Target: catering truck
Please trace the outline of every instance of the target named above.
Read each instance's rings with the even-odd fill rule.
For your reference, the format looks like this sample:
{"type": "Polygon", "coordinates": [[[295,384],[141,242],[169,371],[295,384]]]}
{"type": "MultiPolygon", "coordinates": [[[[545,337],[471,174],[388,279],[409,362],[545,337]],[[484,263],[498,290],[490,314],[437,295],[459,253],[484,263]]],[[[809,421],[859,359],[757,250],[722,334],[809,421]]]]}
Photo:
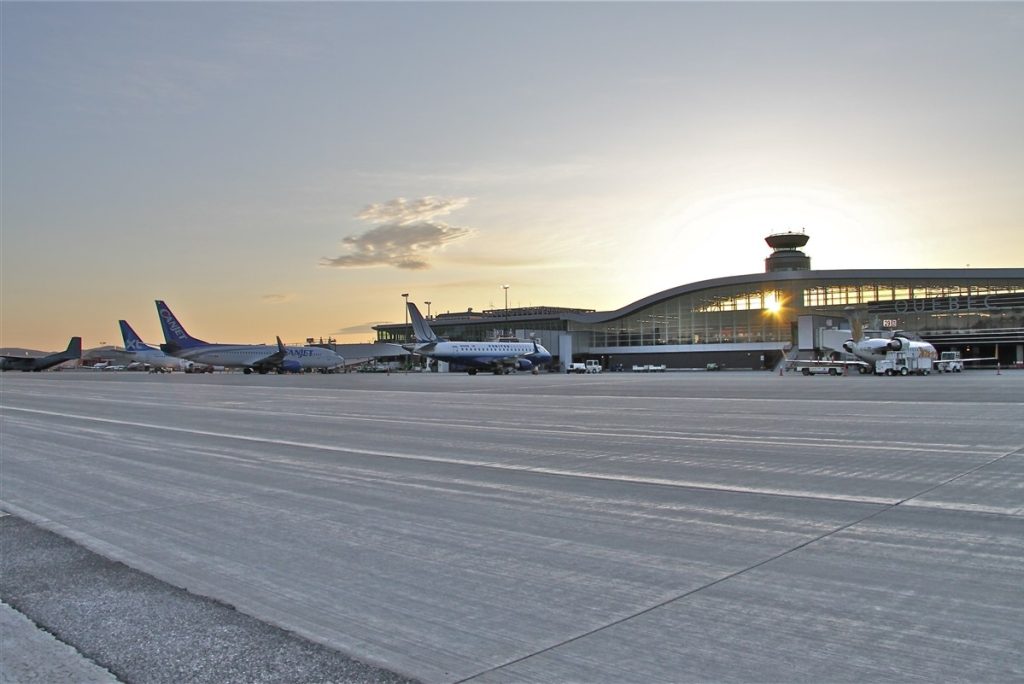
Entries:
{"type": "Polygon", "coordinates": [[[875,362],[875,374],[894,375],[906,376],[910,374],[925,375],[930,374],[933,368],[933,358],[929,355],[923,354],[914,349],[898,351],[889,351],[885,358],[875,362]]]}

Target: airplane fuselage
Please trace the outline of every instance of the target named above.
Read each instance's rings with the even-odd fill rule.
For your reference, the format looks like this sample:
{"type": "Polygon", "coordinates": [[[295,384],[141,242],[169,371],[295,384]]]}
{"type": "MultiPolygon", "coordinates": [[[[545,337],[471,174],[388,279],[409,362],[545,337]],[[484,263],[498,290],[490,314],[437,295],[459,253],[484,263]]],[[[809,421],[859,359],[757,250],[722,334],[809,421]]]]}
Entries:
{"type": "Polygon", "coordinates": [[[551,354],[541,345],[530,342],[478,342],[461,341],[457,342],[439,342],[435,344],[420,344],[413,346],[412,351],[417,354],[438,360],[462,365],[470,368],[485,369],[493,369],[504,366],[510,366],[525,370],[551,361],[551,354]]]}
{"type": "MultiPolygon", "coordinates": [[[[278,352],[278,347],[271,345],[226,345],[212,344],[206,346],[167,351],[173,356],[196,363],[229,368],[250,368],[259,365],[260,361],[278,352]]],[[[343,364],[343,359],[330,350],[318,347],[289,347],[285,346],[284,370],[317,370],[334,368],[343,364]]]]}
{"type": "Polygon", "coordinates": [[[58,365],[66,361],[75,360],[81,358],[81,337],[73,337],[65,351],[41,357],[30,357],[4,356],[0,357],[0,371],[16,370],[27,372],[38,372],[58,365]]]}
{"type": "Polygon", "coordinates": [[[126,350],[131,356],[133,361],[143,363],[158,368],[163,368],[173,370],[189,370],[195,363],[187,359],[175,357],[155,349],[147,349],[145,350],[126,350]]]}
{"type": "Polygon", "coordinates": [[[848,340],[843,346],[844,350],[869,364],[874,365],[877,361],[884,360],[890,351],[914,351],[921,356],[937,359],[938,355],[936,349],[930,343],[918,340],[911,340],[905,337],[895,336],[891,338],[866,338],[859,341],[848,340]]]}

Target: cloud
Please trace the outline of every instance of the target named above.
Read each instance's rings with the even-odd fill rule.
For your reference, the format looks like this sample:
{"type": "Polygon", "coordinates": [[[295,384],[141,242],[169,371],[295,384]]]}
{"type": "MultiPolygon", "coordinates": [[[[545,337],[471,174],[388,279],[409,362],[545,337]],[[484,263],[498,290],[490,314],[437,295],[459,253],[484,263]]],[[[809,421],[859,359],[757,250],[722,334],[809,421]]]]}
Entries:
{"type": "Polygon", "coordinates": [[[333,258],[323,257],[321,265],[342,268],[388,265],[405,270],[420,270],[430,268],[428,256],[446,244],[472,234],[472,230],[432,220],[437,216],[449,213],[466,205],[468,198],[439,198],[429,196],[414,200],[399,198],[383,204],[370,205],[357,215],[359,219],[381,224],[359,235],[343,238],[342,243],[350,252],[333,258]]]}
{"type": "Polygon", "coordinates": [[[261,296],[262,301],[266,303],[283,303],[292,300],[295,296],[292,294],[286,294],[273,293],[267,294],[261,296]]]}
{"type": "Polygon", "coordinates": [[[375,321],[354,325],[339,329],[334,331],[332,334],[340,335],[364,333],[372,333],[374,326],[385,324],[394,323],[394,321],[375,321]]]}
{"type": "Polygon", "coordinates": [[[403,198],[398,198],[382,204],[371,204],[355,217],[368,222],[396,225],[406,225],[418,222],[426,222],[437,216],[445,215],[462,208],[468,204],[469,198],[464,197],[450,198],[428,196],[417,199],[409,200],[403,198]]]}

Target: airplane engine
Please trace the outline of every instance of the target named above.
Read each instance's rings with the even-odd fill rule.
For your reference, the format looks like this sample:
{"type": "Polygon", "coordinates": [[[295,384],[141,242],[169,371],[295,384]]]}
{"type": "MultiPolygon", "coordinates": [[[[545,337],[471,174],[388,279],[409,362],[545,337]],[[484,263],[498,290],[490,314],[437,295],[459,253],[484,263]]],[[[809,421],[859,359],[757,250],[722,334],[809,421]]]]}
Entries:
{"type": "Polygon", "coordinates": [[[281,372],[298,373],[302,373],[302,366],[300,362],[291,359],[287,359],[282,362],[281,367],[281,372]]]}
{"type": "Polygon", "coordinates": [[[900,351],[903,347],[903,343],[901,339],[897,337],[893,337],[888,343],[887,346],[889,350],[894,351],[900,351]]]}
{"type": "Polygon", "coordinates": [[[519,371],[530,371],[533,367],[533,363],[529,359],[523,358],[519,358],[516,362],[516,369],[519,371]]]}
{"type": "Polygon", "coordinates": [[[849,339],[841,345],[846,352],[852,353],[854,349],[854,339],[849,339]]]}

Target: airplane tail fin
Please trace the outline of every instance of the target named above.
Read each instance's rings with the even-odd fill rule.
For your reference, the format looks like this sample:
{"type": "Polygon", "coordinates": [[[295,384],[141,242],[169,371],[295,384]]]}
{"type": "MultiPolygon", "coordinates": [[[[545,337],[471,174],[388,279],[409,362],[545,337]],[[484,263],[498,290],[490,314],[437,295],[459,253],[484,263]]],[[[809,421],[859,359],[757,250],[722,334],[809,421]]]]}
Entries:
{"type": "Polygon", "coordinates": [[[851,325],[852,333],[854,341],[860,341],[863,337],[863,327],[862,323],[858,317],[854,316],[851,321],[851,325]]]}
{"type": "Polygon", "coordinates": [[[162,300],[156,300],[156,306],[165,340],[167,346],[182,349],[186,349],[199,346],[207,345],[208,343],[190,336],[167,305],[162,300]]]}
{"type": "Polygon", "coordinates": [[[415,340],[419,343],[437,343],[439,340],[437,336],[432,330],[423,317],[414,303],[408,302],[408,309],[413,328],[415,340]]]}
{"type": "Polygon", "coordinates": [[[129,352],[146,351],[155,351],[153,347],[145,344],[129,324],[124,320],[118,320],[121,331],[125,350],[129,352]]]}
{"type": "Polygon", "coordinates": [[[68,358],[81,358],[82,349],[81,345],[82,341],[81,337],[76,336],[71,338],[68,346],[64,354],[68,356],[68,358]]]}

